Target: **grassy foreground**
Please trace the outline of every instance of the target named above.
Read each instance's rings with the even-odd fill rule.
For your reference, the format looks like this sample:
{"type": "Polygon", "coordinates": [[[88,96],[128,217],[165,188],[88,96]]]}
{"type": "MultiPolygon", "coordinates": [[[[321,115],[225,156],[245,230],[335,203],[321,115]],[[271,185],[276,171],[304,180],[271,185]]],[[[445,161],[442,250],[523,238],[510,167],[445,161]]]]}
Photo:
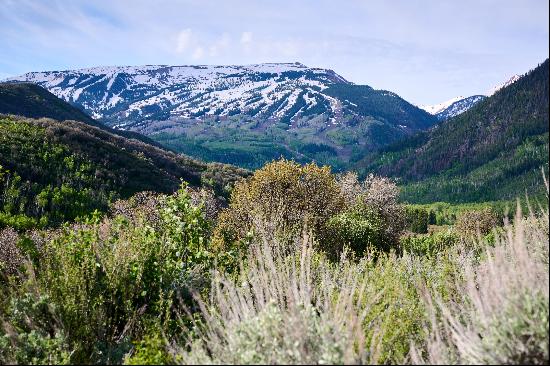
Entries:
{"type": "Polygon", "coordinates": [[[361,182],[352,174],[337,176],[313,164],[303,166],[284,160],[269,164],[250,177],[235,184],[228,207],[221,209],[211,191],[183,186],[173,195],[138,193],[129,199],[113,202],[106,213],[97,212],[55,229],[18,231],[8,226],[0,230],[0,363],[112,363],[116,364],[279,363],[321,364],[330,363],[483,363],[492,364],[549,363],[548,210],[546,203],[522,215],[520,208],[511,222],[489,210],[464,210],[449,227],[422,235],[425,212],[404,207],[398,201],[399,190],[390,180],[372,176],[361,182]]]}

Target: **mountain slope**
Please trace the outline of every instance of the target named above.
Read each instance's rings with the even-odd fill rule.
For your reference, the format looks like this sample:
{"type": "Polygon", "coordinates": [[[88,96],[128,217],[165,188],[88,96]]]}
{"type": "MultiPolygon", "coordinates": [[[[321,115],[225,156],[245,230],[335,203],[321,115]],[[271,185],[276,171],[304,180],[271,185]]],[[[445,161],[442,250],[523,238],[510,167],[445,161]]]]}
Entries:
{"type": "Polygon", "coordinates": [[[513,83],[501,89],[466,112],[442,123],[432,129],[389,147],[374,156],[366,157],[358,166],[363,172],[375,171],[381,174],[399,178],[409,186],[404,192],[405,198],[414,201],[450,200],[454,201],[487,200],[510,198],[522,193],[523,186],[531,192],[541,185],[540,166],[548,170],[548,141],[549,119],[548,103],[549,91],[549,65],[547,60],[542,64],[513,83]]]}
{"type": "Polygon", "coordinates": [[[440,121],[442,121],[456,116],[467,111],[479,102],[485,99],[486,97],[491,96],[501,89],[510,85],[519,80],[520,76],[515,74],[514,76],[487,91],[486,95],[475,95],[468,97],[459,96],[444,102],[433,105],[424,105],[418,106],[422,109],[435,116],[440,121]]]}
{"type": "Polygon", "coordinates": [[[73,120],[95,125],[97,124],[91,117],[79,109],[74,107],[60,99],[45,89],[37,85],[30,83],[0,83],[0,114],[11,114],[24,116],[32,118],[39,118],[44,117],[59,120],[73,120]]]}
{"type": "Polygon", "coordinates": [[[116,130],[97,122],[84,112],[78,108],[64,101],[45,89],[35,84],[29,83],[0,83],[0,114],[13,115],[21,116],[31,118],[50,118],[59,121],[70,120],[79,121],[97,127],[114,134],[129,138],[138,140],[162,148],[162,145],[151,139],[141,134],[132,131],[116,130]]]}
{"type": "Polygon", "coordinates": [[[417,131],[432,127],[438,120],[390,92],[352,84],[331,70],[307,67],[298,63],[288,64],[264,64],[245,66],[170,66],[108,67],[52,72],[29,73],[9,80],[31,82],[43,86],[59,97],[80,107],[105,124],[143,133],[171,148],[205,159],[233,163],[252,168],[263,165],[267,161],[283,155],[301,161],[317,161],[344,167],[364,154],[417,131]]]}
{"type": "Polygon", "coordinates": [[[21,117],[0,115],[0,194],[0,227],[4,216],[17,217],[43,218],[46,223],[56,223],[71,219],[96,209],[105,209],[108,203],[117,198],[125,198],[139,191],[174,192],[183,180],[194,186],[210,185],[219,195],[228,195],[227,189],[236,181],[249,173],[244,170],[221,164],[206,164],[172,152],[167,151],[134,139],[128,139],[82,122],[72,121],[57,121],[50,119],[30,119],[21,117]]]}
{"type": "Polygon", "coordinates": [[[519,75],[514,75],[505,81],[491,88],[486,94],[487,96],[491,96],[501,89],[510,85],[514,83],[522,77],[519,75]]]}

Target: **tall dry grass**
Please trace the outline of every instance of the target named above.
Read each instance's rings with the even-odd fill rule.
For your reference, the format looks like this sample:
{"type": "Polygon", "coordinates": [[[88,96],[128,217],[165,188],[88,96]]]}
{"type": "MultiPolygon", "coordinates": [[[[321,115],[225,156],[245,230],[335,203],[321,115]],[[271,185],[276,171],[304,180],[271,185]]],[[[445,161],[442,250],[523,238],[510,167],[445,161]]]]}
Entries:
{"type": "Polygon", "coordinates": [[[204,322],[196,325],[200,339],[190,342],[188,350],[176,350],[181,361],[188,364],[207,363],[252,364],[326,364],[341,363],[352,364],[370,362],[370,352],[365,347],[365,338],[362,325],[369,308],[365,298],[366,277],[359,276],[354,265],[344,257],[336,267],[312,251],[313,241],[309,236],[304,235],[296,250],[290,255],[284,253],[266,239],[252,244],[247,261],[243,265],[239,279],[235,281],[220,273],[215,274],[210,300],[199,300],[204,322]]]}
{"type": "Polygon", "coordinates": [[[505,234],[497,237],[495,247],[487,246],[484,257],[479,261],[464,261],[464,281],[456,285],[457,292],[463,294],[463,301],[445,302],[429,293],[426,294],[426,301],[432,320],[432,330],[425,346],[425,353],[413,348],[411,352],[411,358],[414,363],[446,364],[450,363],[467,364],[548,364],[549,360],[548,342],[549,338],[549,267],[548,208],[542,209],[536,213],[532,211],[525,219],[518,204],[517,215],[513,224],[507,223],[505,227],[505,234]]]}

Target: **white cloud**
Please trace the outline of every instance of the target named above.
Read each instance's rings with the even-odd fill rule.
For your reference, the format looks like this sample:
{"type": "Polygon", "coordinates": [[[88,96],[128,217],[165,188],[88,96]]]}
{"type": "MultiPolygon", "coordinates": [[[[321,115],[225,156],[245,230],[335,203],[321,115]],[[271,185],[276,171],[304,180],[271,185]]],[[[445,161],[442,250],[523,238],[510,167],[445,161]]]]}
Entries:
{"type": "Polygon", "coordinates": [[[221,37],[214,42],[209,48],[209,56],[215,57],[219,55],[220,53],[224,51],[230,46],[231,42],[231,38],[228,33],[224,33],[221,37]]]}
{"type": "Polygon", "coordinates": [[[196,60],[202,58],[204,55],[204,51],[203,47],[199,47],[201,46],[197,47],[196,47],[192,55],[192,58],[196,60]]]}
{"type": "Polygon", "coordinates": [[[252,41],[252,36],[253,36],[252,32],[243,32],[241,35],[240,42],[241,44],[246,45],[250,44],[252,41]]]}
{"type": "Polygon", "coordinates": [[[178,53],[182,53],[191,46],[191,44],[193,40],[193,35],[191,29],[187,28],[179,32],[178,36],[177,37],[176,52],[178,53]]]}

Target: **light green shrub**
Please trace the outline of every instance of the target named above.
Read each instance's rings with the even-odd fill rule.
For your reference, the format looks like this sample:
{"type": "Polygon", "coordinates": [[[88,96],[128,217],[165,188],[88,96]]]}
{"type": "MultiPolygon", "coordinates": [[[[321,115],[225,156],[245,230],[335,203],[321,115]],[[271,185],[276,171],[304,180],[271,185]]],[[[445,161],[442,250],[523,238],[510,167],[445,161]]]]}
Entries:
{"type": "Polygon", "coordinates": [[[400,247],[401,251],[404,251],[418,255],[428,255],[432,256],[445,250],[451,248],[459,242],[460,238],[456,232],[450,229],[445,230],[427,234],[420,234],[403,236],[400,240],[400,247]]]}
{"type": "Polygon", "coordinates": [[[433,318],[431,335],[421,351],[414,349],[411,354],[413,362],[420,363],[498,364],[548,364],[549,360],[548,344],[549,338],[549,290],[548,265],[549,245],[547,229],[548,211],[542,213],[542,217],[538,218],[532,217],[528,220],[522,219],[519,207],[514,225],[505,227],[505,232],[497,236],[493,247],[486,247],[486,254],[480,258],[460,260],[463,276],[462,280],[450,287],[462,296],[451,301],[439,298],[433,294],[426,300],[431,314],[441,314],[433,318]],[[541,225],[532,224],[539,220],[544,223],[541,225]]]}
{"type": "Polygon", "coordinates": [[[175,360],[168,351],[166,340],[158,331],[151,334],[146,334],[136,345],[132,355],[125,357],[124,364],[129,365],[159,365],[174,364],[175,360]]]}
{"type": "Polygon", "coordinates": [[[424,209],[420,208],[407,206],[405,210],[406,229],[414,233],[418,233],[423,234],[428,232],[428,225],[430,221],[430,212],[424,209]]]}
{"type": "MultiPolygon", "coordinates": [[[[49,304],[55,308],[55,316],[59,318],[66,338],[66,344],[71,350],[71,362],[83,363],[96,362],[120,362],[125,353],[131,348],[130,340],[140,336],[140,332],[151,322],[166,331],[173,331],[177,321],[172,309],[175,302],[188,296],[187,286],[201,290],[209,281],[201,278],[207,276],[213,259],[208,246],[209,229],[201,207],[192,206],[188,192],[183,188],[172,196],[158,196],[157,215],[137,215],[132,221],[122,216],[102,219],[97,215],[79,224],[64,227],[54,240],[44,243],[35,277],[28,279],[35,284],[34,290],[48,299],[49,304]]],[[[13,314],[16,310],[13,306],[5,310],[9,314],[13,314]]],[[[26,329],[22,329],[19,335],[24,336],[26,329]]],[[[36,316],[22,313],[32,318],[36,316]]]]}
{"type": "MultiPolygon", "coordinates": [[[[71,349],[68,344],[66,334],[48,297],[37,295],[27,284],[11,293],[8,316],[2,319],[5,332],[0,332],[0,364],[69,364],[71,349]]],[[[7,295],[8,291],[3,293],[7,295]]]]}
{"type": "Polygon", "coordinates": [[[374,212],[370,211],[365,211],[361,213],[356,212],[346,212],[333,217],[328,221],[326,229],[327,233],[326,238],[322,244],[322,248],[334,257],[338,257],[342,252],[345,246],[348,246],[356,255],[361,256],[369,249],[389,250],[389,246],[384,236],[384,225],[381,217],[374,212]]]}

